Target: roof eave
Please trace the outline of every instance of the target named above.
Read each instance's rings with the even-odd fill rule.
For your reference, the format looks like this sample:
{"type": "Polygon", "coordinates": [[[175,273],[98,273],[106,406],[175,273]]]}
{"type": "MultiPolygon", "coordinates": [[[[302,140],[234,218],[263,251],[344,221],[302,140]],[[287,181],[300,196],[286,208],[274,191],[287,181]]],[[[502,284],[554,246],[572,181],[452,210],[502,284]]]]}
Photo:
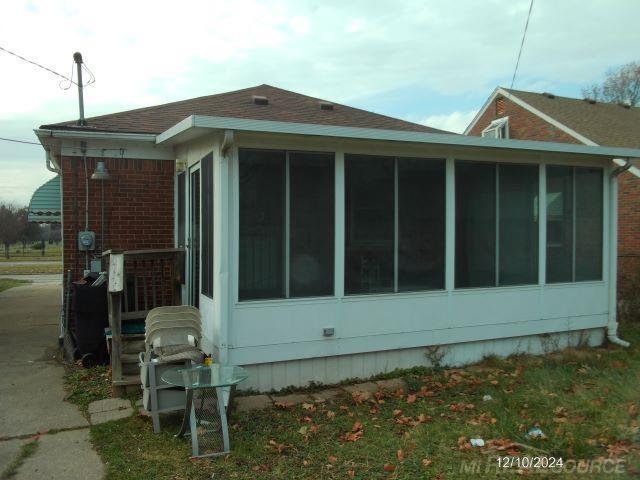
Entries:
{"type": "Polygon", "coordinates": [[[363,128],[249,119],[193,115],[183,120],[156,137],[156,143],[168,146],[187,141],[195,135],[207,130],[224,130],[328,137],[430,144],[453,146],[522,151],[534,151],[605,156],[611,158],[640,158],[640,149],[598,146],[525,140],[495,139],[460,135],[363,128]]]}

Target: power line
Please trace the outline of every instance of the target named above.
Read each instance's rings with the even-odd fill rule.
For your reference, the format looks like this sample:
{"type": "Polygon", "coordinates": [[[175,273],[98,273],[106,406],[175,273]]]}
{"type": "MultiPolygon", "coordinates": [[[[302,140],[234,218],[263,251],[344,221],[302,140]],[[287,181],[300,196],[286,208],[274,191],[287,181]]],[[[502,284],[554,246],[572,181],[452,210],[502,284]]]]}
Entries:
{"type": "Polygon", "coordinates": [[[514,84],[523,48],[528,28],[530,18],[534,2],[534,0],[531,0],[523,35],[519,51],[516,64],[511,82],[510,89],[512,89],[514,84]]]}
{"type": "Polygon", "coordinates": [[[0,137],[0,141],[3,141],[12,142],[24,144],[35,145],[41,146],[41,144],[37,142],[33,142],[24,140],[13,139],[9,138],[0,137]]]}
{"type": "Polygon", "coordinates": [[[1,46],[0,45],[0,50],[1,50],[26,62],[45,70],[67,81],[77,85],[77,83],[70,78],[55,71],[36,62],[28,59],[24,57],[1,46]]]}

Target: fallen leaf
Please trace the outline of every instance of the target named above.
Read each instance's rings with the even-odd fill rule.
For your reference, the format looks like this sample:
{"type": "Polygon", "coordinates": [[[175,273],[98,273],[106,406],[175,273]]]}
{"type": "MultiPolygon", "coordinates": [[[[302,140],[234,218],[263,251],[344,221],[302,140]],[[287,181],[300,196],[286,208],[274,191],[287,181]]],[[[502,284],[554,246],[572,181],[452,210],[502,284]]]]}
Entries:
{"type": "Polygon", "coordinates": [[[395,465],[388,463],[387,463],[383,466],[383,470],[387,472],[391,472],[395,471],[395,465]]]}
{"type": "Polygon", "coordinates": [[[355,477],[355,470],[351,468],[347,470],[347,475],[351,478],[355,477]]]}
{"type": "Polygon", "coordinates": [[[403,462],[404,462],[405,456],[404,451],[400,449],[398,450],[397,450],[396,454],[398,461],[403,462]]]}
{"type": "Polygon", "coordinates": [[[432,460],[425,458],[421,460],[424,467],[428,467],[429,466],[433,463],[432,460]]]}
{"type": "Polygon", "coordinates": [[[326,414],[327,418],[331,419],[335,418],[336,414],[332,411],[330,410],[326,412],[326,414]]]}
{"type": "Polygon", "coordinates": [[[303,409],[309,411],[313,412],[316,411],[317,407],[315,405],[307,403],[303,403],[302,406],[303,409]]]}
{"type": "Polygon", "coordinates": [[[330,455],[329,457],[328,455],[328,460],[330,463],[334,463],[338,460],[336,456],[330,455]]]}
{"type": "Polygon", "coordinates": [[[419,414],[417,418],[418,422],[423,423],[424,423],[428,422],[432,420],[432,417],[428,415],[423,414],[419,414]]]}
{"type": "Polygon", "coordinates": [[[415,403],[416,402],[417,396],[414,394],[409,394],[407,397],[406,402],[409,404],[415,403]]]}

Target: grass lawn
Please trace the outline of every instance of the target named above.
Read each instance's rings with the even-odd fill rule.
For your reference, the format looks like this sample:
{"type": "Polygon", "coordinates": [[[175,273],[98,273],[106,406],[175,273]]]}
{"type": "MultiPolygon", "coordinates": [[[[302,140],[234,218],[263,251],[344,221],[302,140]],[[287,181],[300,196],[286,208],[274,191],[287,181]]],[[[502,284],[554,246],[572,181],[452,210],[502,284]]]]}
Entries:
{"type": "Polygon", "coordinates": [[[35,274],[60,274],[62,271],[62,264],[50,265],[15,265],[7,266],[0,263],[0,275],[7,275],[18,274],[22,275],[35,274]]]}
{"type": "Polygon", "coordinates": [[[29,283],[28,281],[11,279],[0,279],[0,292],[7,290],[11,288],[29,283]]]}
{"type": "MultiPolygon", "coordinates": [[[[517,468],[496,472],[498,455],[561,457],[568,470],[562,478],[578,476],[573,461],[609,458],[621,460],[626,473],[615,477],[624,478],[640,473],[640,440],[638,422],[640,402],[640,325],[623,330],[621,336],[632,342],[632,348],[571,349],[542,357],[516,356],[506,359],[488,358],[480,364],[462,369],[416,370],[403,372],[408,385],[407,391],[388,392],[368,398],[344,396],[333,403],[304,405],[234,415],[231,426],[233,454],[217,459],[191,460],[189,439],[173,439],[177,418],[159,435],[153,435],[150,419],[140,416],[91,427],[92,440],[107,465],[107,479],[205,479],[214,478],[263,479],[478,478],[512,477],[518,475],[517,468]],[[527,434],[532,427],[540,427],[546,438],[532,439],[527,434]],[[479,470],[461,470],[463,463],[477,461],[479,470]],[[485,447],[471,447],[470,438],[484,438],[485,447]],[[484,395],[491,395],[492,400],[484,401],[484,395]]],[[[537,470],[537,478],[558,478],[558,473],[537,470]]],[[[597,475],[582,474],[582,478],[601,478],[597,475]]]]}
{"type": "Polygon", "coordinates": [[[41,252],[43,251],[34,249],[29,245],[23,250],[22,244],[15,244],[10,247],[10,258],[6,258],[4,249],[4,245],[0,245],[0,265],[2,262],[29,261],[48,261],[61,260],[62,254],[62,248],[61,244],[46,245],[44,257],[41,252]]]}

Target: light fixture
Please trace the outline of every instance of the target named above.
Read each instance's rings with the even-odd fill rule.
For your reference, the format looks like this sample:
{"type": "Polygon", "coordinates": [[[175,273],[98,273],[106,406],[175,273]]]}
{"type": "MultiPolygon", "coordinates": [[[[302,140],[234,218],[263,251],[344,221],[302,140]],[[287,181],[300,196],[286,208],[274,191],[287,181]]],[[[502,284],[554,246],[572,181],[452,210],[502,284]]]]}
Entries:
{"type": "Polygon", "coordinates": [[[96,168],[94,172],[91,177],[92,180],[98,180],[102,181],[110,179],[110,175],[105,165],[104,161],[99,160],[97,163],[96,168]]]}

